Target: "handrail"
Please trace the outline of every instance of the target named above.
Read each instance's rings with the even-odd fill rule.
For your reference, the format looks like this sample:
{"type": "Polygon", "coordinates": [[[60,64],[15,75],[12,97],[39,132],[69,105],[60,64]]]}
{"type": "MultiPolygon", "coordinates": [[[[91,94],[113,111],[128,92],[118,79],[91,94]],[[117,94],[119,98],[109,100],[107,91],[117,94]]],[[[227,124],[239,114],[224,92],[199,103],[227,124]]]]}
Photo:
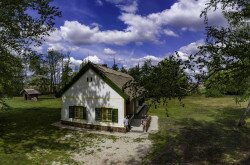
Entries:
{"type": "Polygon", "coordinates": [[[129,119],[129,125],[134,117],[134,113],[129,119]]]}
{"type": "Polygon", "coordinates": [[[142,119],[143,131],[147,132],[151,122],[151,116],[148,116],[144,119],[142,119]]]}

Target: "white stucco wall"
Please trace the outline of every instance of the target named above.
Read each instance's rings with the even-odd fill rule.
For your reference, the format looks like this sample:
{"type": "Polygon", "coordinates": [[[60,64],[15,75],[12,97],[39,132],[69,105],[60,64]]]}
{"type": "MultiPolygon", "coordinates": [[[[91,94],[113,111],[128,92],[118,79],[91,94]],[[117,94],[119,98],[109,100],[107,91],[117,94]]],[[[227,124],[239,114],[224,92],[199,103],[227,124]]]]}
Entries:
{"type": "Polygon", "coordinates": [[[62,96],[62,103],[61,118],[62,120],[78,122],[92,124],[100,124],[106,126],[123,127],[124,111],[124,99],[115,91],[98,76],[93,70],[89,69],[86,73],[65,92],[62,96]],[[114,108],[118,109],[118,123],[106,122],[99,122],[95,121],[95,108],[99,107],[105,107],[114,108]],[[69,106],[82,106],[86,107],[87,111],[87,120],[73,119],[69,118],[69,106]],[[92,77],[92,82],[87,82],[87,77],[92,77]]]}

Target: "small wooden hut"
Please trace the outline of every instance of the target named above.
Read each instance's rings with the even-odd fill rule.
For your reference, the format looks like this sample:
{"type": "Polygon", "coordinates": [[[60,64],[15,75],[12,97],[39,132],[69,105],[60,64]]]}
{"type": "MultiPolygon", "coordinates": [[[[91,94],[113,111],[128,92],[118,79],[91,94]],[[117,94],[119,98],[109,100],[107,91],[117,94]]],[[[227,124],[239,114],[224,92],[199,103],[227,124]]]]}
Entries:
{"type": "Polygon", "coordinates": [[[38,91],[34,89],[24,89],[19,93],[22,94],[24,96],[24,100],[32,100],[36,101],[38,98],[38,97],[41,93],[38,91]]]}

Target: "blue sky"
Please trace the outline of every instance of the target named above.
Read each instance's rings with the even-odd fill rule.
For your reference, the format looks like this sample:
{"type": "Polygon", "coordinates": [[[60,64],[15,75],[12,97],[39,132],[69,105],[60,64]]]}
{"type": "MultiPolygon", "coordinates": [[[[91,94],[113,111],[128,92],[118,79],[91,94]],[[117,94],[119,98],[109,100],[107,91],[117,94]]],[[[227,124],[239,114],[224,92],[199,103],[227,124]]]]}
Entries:
{"type": "MultiPolygon", "coordinates": [[[[106,63],[111,65],[114,57],[118,64],[128,67],[141,63],[146,59],[150,59],[156,63],[176,51],[180,52],[182,58],[186,58],[187,55],[196,51],[198,46],[204,42],[205,36],[203,18],[200,18],[200,14],[205,5],[208,0],[180,0],[176,1],[172,0],[54,0],[53,5],[58,6],[62,13],[62,17],[56,19],[56,30],[46,37],[46,41],[41,47],[36,49],[43,52],[52,49],[66,52],[70,51],[72,66],[77,66],[84,60],[88,59],[96,63],[106,63]]],[[[209,13],[209,23],[215,25],[226,25],[225,20],[220,10],[209,13]]]]}

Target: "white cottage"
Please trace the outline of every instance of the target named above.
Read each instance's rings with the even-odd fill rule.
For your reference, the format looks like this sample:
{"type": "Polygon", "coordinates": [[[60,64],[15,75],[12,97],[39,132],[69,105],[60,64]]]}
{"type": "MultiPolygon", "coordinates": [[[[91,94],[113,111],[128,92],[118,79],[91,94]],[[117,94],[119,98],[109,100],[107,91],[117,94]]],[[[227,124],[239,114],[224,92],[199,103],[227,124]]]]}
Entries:
{"type": "Polygon", "coordinates": [[[60,93],[62,99],[61,120],[62,124],[66,124],[75,126],[95,129],[100,130],[104,130],[124,132],[125,130],[123,122],[125,116],[128,115],[132,117],[139,112],[144,105],[143,101],[135,99],[132,95],[130,90],[126,89],[126,90],[123,89],[125,84],[133,79],[130,75],[117,71],[113,70],[102,65],[99,65],[88,62],[79,72],[72,80],[60,93]]]}

